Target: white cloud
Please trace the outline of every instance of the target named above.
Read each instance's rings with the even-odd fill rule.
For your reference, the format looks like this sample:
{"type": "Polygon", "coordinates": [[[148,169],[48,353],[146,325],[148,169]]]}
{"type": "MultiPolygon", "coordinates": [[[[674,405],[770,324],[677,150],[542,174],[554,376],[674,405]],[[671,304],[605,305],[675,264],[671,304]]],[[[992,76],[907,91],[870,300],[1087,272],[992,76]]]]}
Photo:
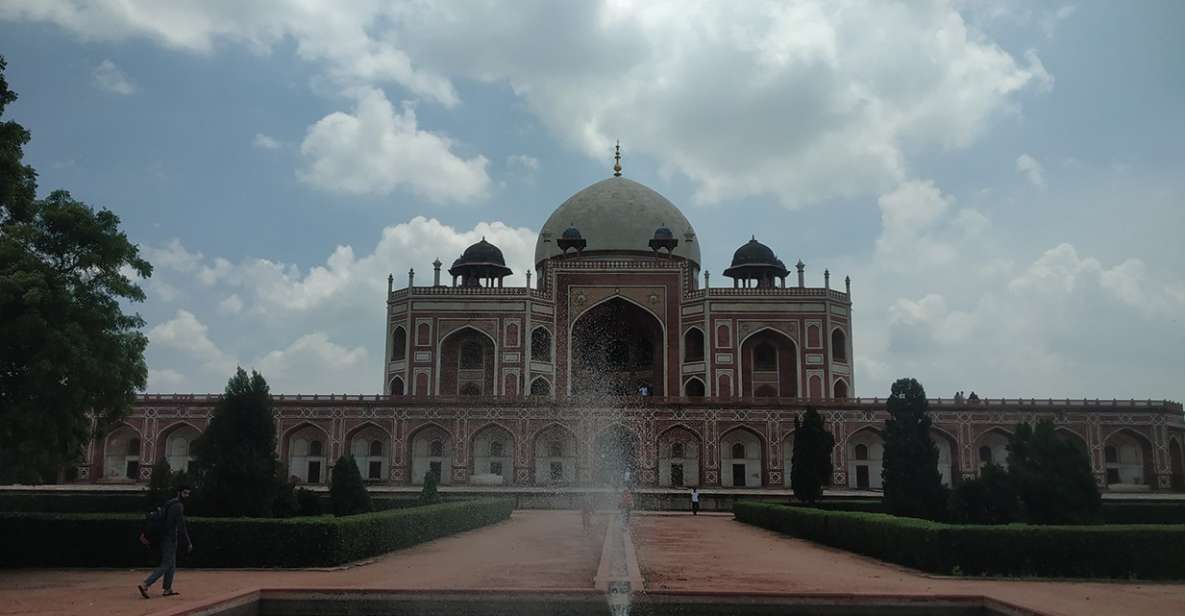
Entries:
{"type": "Polygon", "coordinates": [[[540,167],[540,163],[537,158],[523,154],[515,154],[507,157],[507,167],[516,170],[530,174],[537,172],[540,167]]]}
{"type": "Polygon", "coordinates": [[[881,196],[878,201],[881,212],[882,232],[876,243],[876,256],[881,267],[899,271],[915,271],[946,265],[957,257],[956,244],[981,234],[989,225],[987,218],[977,211],[970,209],[962,209],[951,215],[954,208],[948,195],[944,195],[933,182],[913,180],[904,182],[891,192],[881,196]]]}
{"type": "Polygon", "coordinates": [[[281,146],[280,142],[270,136],[260,133],[256,133],[252,143],[255,148],[267,150],[275,150],[280,148],[281,146]]]}
{"type": "Polygon", "coordinates": [[[171,369],[150,369],[148,370],[147,391],[157,393],[177,393],[184,391],[188,384],[188,380],[178,371],[171,369]]]}
{"type": "Polygon", "coordinates": [[[218,303],[218,310],[220,314],[229,315],[239,314],[242,310],[244,305],[240,297],[236,294],[231,294],[218,303]]]}
{"type": "Polygon", "coordinates": [[[372,88],[360,94],[353,114],[338,112],[330,114],[311,126],[300,148],[306,164],[300,173],[302,179],[319,188],[352,194],[369,194],[384,195],[405,186],[418,195],[436,202],[455,202],[472,201],[484,195],[491,182],[486,172],[487,158],[479,155],[466,159],[454,153],[454,144],[447,138],[419,129],[414,109],[408,104],[398,114],[381,91],[372,88]]]}
{"type": "Polygon", "coordinates": [[[206,370],[228,375],[233,372],[236,362],[231,356],[221,350],[208,336],[208,327],[197,319],[195,314],[180,308],[173,319],[157,325],[150,329],[148,335],[151,345],[158,346],[176,351],[199,362],[206,370]]]}
{"type": "Polygon", "coordinates": [[[93,76],[96,86],[106,91],[121,95],[129,95],[135,92],[136,87],[126,73],[108,59],[101,62],[93,71],[93,76]]]}
{"type": "Polygon", "coordinates": [[[382,376],[381,366],[371,364],[368,350],[362,347],[347,348],[330,341],[327,335],[321,332],[316,332],[301,337],[284,349],[270,352],[255,361],[252,366],[267,378],[273,391],[288,393],[350,393],[369,392],[377,390],[382,376]]]}
{"type": "Polygon", "coordinates": [[[1023,154],[1017,158],[1016,163],[1017,170],[1026,177],[1030,183],[1039,188],[1045,188],[1044,168],[1037,160],[1028,154],[1023,154]]]}
{"type": "Polygon", "coordinates": [[[14,0],[0,6],[0,17],[53,22],[86,38],[109,40],[144,36],[171,47],[208,52],[224,41],[267,52],[286,39],[294,42],[297,56],[322,67],[338,89],[363,88],[359,112],[328,115],[312,128],[304,146],[311,160],[304,176],[315,184],[346,192],[385,194],[401,182],[437,201],[468,199],[486,189],[484,158],[458,158],[444,138],[417,129],[410,109],[396,115],[374,87],[398,83],[419,99],[450,107],[460,104],[454,79],[507,84],[555,136],[601,161],[615,138],[624,139],[627,157],[643,154],[663,162],[665,172],[682,174],[693,180],[700,203],[767,195],[788,206],[883,192],[908,178],[906,152],[964,147],[976,141],[997,115],[1016,110],[1015,94],[1026,87],[1049,87],[1053,80],[1034,51],[1018,60],[971,24],[949,2],[745,2],[741,3],[625,2],[577,3],[559,11],[547,3],[480,4],[353,2],[322,4],[289,0],[263,4],[221,3],[86,3],[75,0],[14,0]],[[386,145],[416,143],[409,156],[397,157],[386,145]],[[389,180],[374,171],[380,165],[395,165],[389,180]],[[410,174],[431,164],[443,165],[425,176],[410,174]]]}

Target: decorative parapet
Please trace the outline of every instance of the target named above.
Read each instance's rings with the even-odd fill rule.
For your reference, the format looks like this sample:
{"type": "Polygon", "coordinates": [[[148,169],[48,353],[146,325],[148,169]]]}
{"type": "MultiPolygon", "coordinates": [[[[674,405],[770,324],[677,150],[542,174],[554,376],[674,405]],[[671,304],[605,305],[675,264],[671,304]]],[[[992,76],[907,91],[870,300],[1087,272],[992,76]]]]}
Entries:
{"type": "MultiPolygon", "coordinates": [[[[961,410],[968,412],[1006,410],[1010,409],[1057,412],[1134,412],[1165,412],[1182,414],[1182,403],[1168,400],[1072,399],[1001,398],[957,401],[950,398],[933,398],[928,400],[932,410],[941,411],[961,410]]],[[[603,401],[591,402],[578,399],[556,400],[526,397],[443,397],[421,398],[375,394],[278,394],[272,396],[275,403],[326,403],[368,402],[394,406],[479,407],[514,406],[537,406],[583,408],[604,405],[603,401]]],[[[804,408],[808,406],[857,410],[881,410],[888,400],[880,397],[839,399],[781,398],[726,398],[700,397],[624,396],[617,400],[617,405],[626,408],[649,407],[710,408],[804,408]]],[[[136,404],[144,405],[170,403],[216,402],[222,398],[222,394],[139,394],[136,404]]]]}

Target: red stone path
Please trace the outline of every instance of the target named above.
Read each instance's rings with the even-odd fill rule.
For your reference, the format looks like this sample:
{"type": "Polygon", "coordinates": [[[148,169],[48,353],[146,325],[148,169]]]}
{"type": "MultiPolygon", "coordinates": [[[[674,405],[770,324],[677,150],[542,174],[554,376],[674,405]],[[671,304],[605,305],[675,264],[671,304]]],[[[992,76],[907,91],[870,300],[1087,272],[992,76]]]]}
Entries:
{"type": "MultiPolygon", "coordinates": [[[[143,615],[199,603],[240,590],[262,587],[310,588],[321,587],[388,589],[592,589],[602,549],[604,518],[587,534],[581,529],[579,513],[566,511],[517,511],[507,522],[396,552],[365,564],[333,570],[263,570],[179,571],[176,585],[183,597],[139,599],[134,586],[146,573],[140,570],[0,570],[0,614],[37,614],[41,616],[72,614],[143,615]]],[[[934,577],[780,535],[736,522],[728,515],[646,514],[633,516],[633,539],[647,589],[828,593],[985,595],[1043,612],[1079,616],[1128,614],[1180,616],[1185,613],[1185,584],[998,581],[934,577]]]]}
{"type": "Polygon", "coordinates": [[[633,540],[647,589],[784,592],[789,593],[953,594],[983,595],[1044,613],[1071,616],[1162,615],[1185,616],[1185,584],[976,580],[931,576],[836,549],[823,547],[735,521],[730,515],[657,515],[634,516],[633,540]]]}
{"type": "Polygon", "coordinates": [[[509,521],[395,552],[363,565],[332,570],[185,570],[183,558],[174,585],[181,597],[159,598],[160,582],[154,587],[152,600],[143,600],[134,588],[148,573],[142,570],[0,570],[0,614],[32,614],[52,616],[72,614],[117,615],[145,615],[175,607],[198,604],[213,597],[257,587],[360,587],[394,589],[522,588],[531,589],[592,589],[602,549],[605,521],[600,516],[588,534],[583,531],[578,511],[516,511],[509,521]]]}

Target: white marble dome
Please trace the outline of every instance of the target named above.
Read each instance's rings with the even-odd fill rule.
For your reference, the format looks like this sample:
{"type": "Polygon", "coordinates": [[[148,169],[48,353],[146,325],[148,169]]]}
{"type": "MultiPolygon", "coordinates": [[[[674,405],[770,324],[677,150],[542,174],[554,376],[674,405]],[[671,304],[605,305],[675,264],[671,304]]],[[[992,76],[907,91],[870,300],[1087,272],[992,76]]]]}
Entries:
{"type": "Polygon", "coordinates": [[[574,228],[587,243],[583,253],[601,254],[627,252],[650,253],[649,243],[660,228],[669,229],[678,243],[672,254],[692,262],[696,271],[700,266],[700,249],[694,229],[677,207],[659,193],[640,183],[621,177],[613,177],[595,183],[574,194],[556,209],[544,224],[537,242],[535,257],[536,265],[562,253],[555,243],[567,229],[574,228]]]}

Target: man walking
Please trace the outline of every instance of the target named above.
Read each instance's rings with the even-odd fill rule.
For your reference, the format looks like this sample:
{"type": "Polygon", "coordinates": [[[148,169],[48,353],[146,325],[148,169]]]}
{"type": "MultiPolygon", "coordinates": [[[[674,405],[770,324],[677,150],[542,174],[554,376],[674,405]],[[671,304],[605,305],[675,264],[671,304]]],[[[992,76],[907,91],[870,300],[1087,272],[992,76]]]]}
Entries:
{"type": "MultiPolygon", "coordinates": [[[[181,594],[173,590],[173,581],[176,570],[176,556],[179,543],[184,547],[187,553],[192,552],[193,546],[188,535],[185,522],[183,500],[190,496],[190,488],[184,484],[178,487],[176,497],[166,502],[162,507],[164,515],[161,534],[159,538],[160,564],[137,588],[143,598],[149,599],[148,590],[156,580],[163,576],[163,596],[173,596],[181,594]]],[[[149,539],[141,532],[140,541],[146,545],[150,544],[149,539]]]]}
{"type": "Polygon", "coordinates": [[[693,516],[697,516],[700,508],[700,496],[697,487],[693,487],[691,494],[691,505],[693,516]]]}

